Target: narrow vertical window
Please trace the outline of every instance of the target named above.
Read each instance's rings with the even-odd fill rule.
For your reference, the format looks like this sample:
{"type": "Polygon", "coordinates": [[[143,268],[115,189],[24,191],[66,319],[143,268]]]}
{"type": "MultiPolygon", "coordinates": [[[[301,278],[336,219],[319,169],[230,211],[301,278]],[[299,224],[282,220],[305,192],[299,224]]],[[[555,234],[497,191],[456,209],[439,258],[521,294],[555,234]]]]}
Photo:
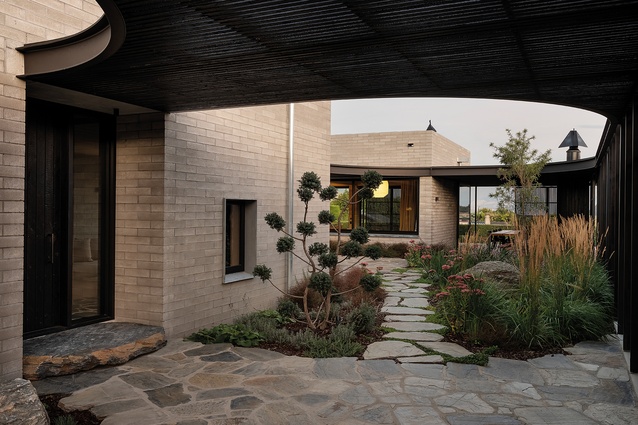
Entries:
{"type": "Polygon", "coordinates": [[[226,274],[241,272],[245,271],[245,202],[237,200],[226,200],[226,226],[225,230],[226,236],[225,264],[226,274]]]}

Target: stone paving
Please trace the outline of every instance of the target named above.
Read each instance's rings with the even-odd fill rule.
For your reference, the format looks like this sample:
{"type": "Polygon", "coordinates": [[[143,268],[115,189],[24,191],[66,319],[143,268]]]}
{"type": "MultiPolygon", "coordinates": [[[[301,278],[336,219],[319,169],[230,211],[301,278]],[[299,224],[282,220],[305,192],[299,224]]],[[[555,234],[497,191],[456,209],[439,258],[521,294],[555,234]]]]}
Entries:
{"type": "Polygon", "coordinates": [[[459,356],[468,354],[461,346],[442,342],[434,324],[411,320],[428,314],[424,286],[415,282],[419,276],[411,272],[396,273],[383,266],[383,272],[390,295],[386,301],[386,326],[396,330],[385,336],[387,340],[369,345],[363,360],[352,358],[315,359],[288,356],[260,349],[234,347],[228,344],[203,345],[179,340],[169,341],[166,347],[116,367],[105,368],[33,382],[39,394],[72,393],[60,402],[68,409],[89,409],[104,420],[103,425],[151,424],[194,425],[217,424],[408,424],[495,425],[542,424],[579,425],[598,424],[621,425],[638,424],[638,411],[635,406],[635,395],[619,341],[587,342],[566,349],[571,355],[553,355],[527,361],[491,358],[486,367],[449,362],[444,366],[442,355],[459,356]]]}

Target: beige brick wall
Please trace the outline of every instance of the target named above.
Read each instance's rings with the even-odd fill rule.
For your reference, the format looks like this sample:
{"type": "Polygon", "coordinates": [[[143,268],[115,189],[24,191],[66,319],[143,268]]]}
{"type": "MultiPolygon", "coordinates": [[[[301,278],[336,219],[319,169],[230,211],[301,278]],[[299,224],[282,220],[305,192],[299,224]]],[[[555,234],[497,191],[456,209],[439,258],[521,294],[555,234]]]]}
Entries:
{"type": "MultiPolygon", "coordinates": [[[[280,234],[269,228],[262,218],[272,210],[287,218],[290,106],[285,104],[263,107],[243,108],[162,115],[158,114],[120,117],[118,134],[116,253],[116,319],[164,326],[168,336],[183,336],[201,328],[229,321],[243,314],[273,306],[280,293],[255,278],[224,284],[223,229],[225,199],[255,200],[257,206],[256,229],[257,238],[249,248],[255,250],[257,264],[265,264],[273,269],[273,282],[282,289],[287,279],[286,256],[276,253],[275,243],[280,234]]],[[[307,169],[316,171],[325,183],[329,181],[329,102],[295,105],[295,180],[307,169]]],[[[295,202],[295,221],[301,218],[301,202],[295,202]]],[[[320,235],[327,241],[327,228],[320,235]]],[[[292,270],[301,273],[297,263],[292,270]]],[[[315,215],[319,208],[312,207],[315,215]]]]}
{"type": "Polygon", "coordinates": [[[424,201],[429,203],[429,214],[426,215],[426,228],[427,232],[424,236],[423,240],[429,244],[442,243],[452,247],[456,247],[456,235],[458,224],[457,218],[458,212],[458,189],[453,181],[432,178],[428,178],[430,189],[429,197],[424,201]]]}
{"type": "Polygon", "coordinates": [[[22,55],[15,49],[29,43],[52,39],[71,34],[88,27],[101,13],[95,2],[75,1],[57,1],[3,0],[0,4],[0,255],[0,379],[10,379],[22,376],[22,331],[23,285],[24,215],[24,176],[26,83],[16,77],[24,72],[22,55]]]}
{"type": "MultiPolygon", "coordinates": [[[[293,230],[297,223],[303,220],[303,204],[298,198],[296,192],[298,181],[303,173],[307,171],[313,171],[319,175],[323,187],[330,186],[330,102],[314,102],[308,103],[295,104],[294,190],[294,217],[292,221],[293,230]]],[[[309,204],[309,211],[307,220],[315,223],[318,233],[309,239],[309,243],[318,242],[328,243],[329,237],[329,227],[318,223],[317,216],[321,210],[329,210],[329,202],[323,202],[316,196],[309,204]]],[[[303,271],[308,268],[295,258],[292,278],[290,284],[293,285],[297,282],[303,280],[303,271]]],[[[297,249],[296,253],[302,253],[301,249],[297,249]]]]}
{"type": "Polygon", "coordinates": [[[165,176],[164,113],[123,116],[118,118],[116,180],[116,213],[115,316],[117,320],[123,320],[146,324],[162,325],[163,311],[165,253],[165,176]]]}
{"type": "MultiPolygon", "coordinates": [[[[465,165],[469,165],[470,152],[435,131],[414,131],[410,132],[376,133],[332,135],[331,162],[336,165],[379,167],[407,167],[456,166],[461,159],[465,165]]],[[[456,223],[454,211],[458,209],[455,187],[440,183],[429,177],[421,177],[419,184],[419,231],[417,237],[427,243],[445,243],[451,245],[455,244],[456,223]]],[[[370,241],[384,243],[405,242],[415,238],[415,235],[373,236],[370,241]]]]}
{"type": "Polygon", "coordinates": [[[470,159],[470,152],[435,131],[414,131],[410,132],[375,133],[332,135],[332,141],[331,158],[332,164],[339,165],[382,167],[423,167],[457,165],[457,158],[470,159]]]}

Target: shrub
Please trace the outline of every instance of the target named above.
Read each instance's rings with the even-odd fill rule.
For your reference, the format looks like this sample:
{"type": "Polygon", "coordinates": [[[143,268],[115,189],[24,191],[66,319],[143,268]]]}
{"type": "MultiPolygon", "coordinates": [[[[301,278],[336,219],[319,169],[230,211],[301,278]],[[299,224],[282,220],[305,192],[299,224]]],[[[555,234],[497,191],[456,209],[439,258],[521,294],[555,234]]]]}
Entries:
{"type": "Polygon", "coordinates": [[[357,334],[361,334],[370,332],[375,328],[376,322],[377,312],[376,308],[371,305],[366,303],[361,303],[358,307],[354,309],[346,316],[345,321],[353,330],[357,334]]]}
{"type": "Polygon", "coordinates": [[[283,298],[279,300],[277,307],[277,311],[283,318],[297,319],[301,313],[301,308],[290,299],[286,298],[283,298]]]}
{"type": "MultiPolygon", "coordinates": [[[[309,283],[308,279],[304,279],[301,281],[299,281],[289,289],[288,293],[284,297],[290,300],[296,304],[300,309],[303,309],[303,298],[305,290],[309,283]]],[[[320,307],[323,299],[321,295],[315,291],[308,291],[307,298],[307,304],[309,309],[316,309],[320,307]]]]}
{"type": "Polygon", "coordinates": [[[306,356],[316,358],[343,357],[348,357],[355,356],[363,350],[363,346],[357,342],[355,332],[349,326],[339,325],[333,329],[331,333],[326,338],[315,338],[309,339],[302,343],[305,349],[304,354],[306,356]]]}
{"type": "Polygon", "coordinates": [[[192,334],[186,338],[188,340],[205,344],[218,343],[222,343],[226,342],[237,346],[248,347],[253,347],[258,345],[263,339],[260,334],[249,329],[245,325],[239,324],[230,325],[226,324],[221,324],[212,328],[206,329],[202,329],[197,332],[192,334]]]}
{"type": "Polygon", "coordinates": [[[613,294],[606,271],[596,258],[597,250],[593,243],[595,232],[593,222],[582,217],[564,218],[560,223],[554,218],[539,216],[530,221],[528,226],[521,230],[523,236],[516,244],[521,272],[521,287],[517,298],[513,299],[507,317],[512,321],[509,325],[513,342],[531,347],[539,347],[577,342],[584,339],[601,339],[612,330],[612,320],[613,294]]]}
{"type": "Polygon", "coordinates": [[[470,274],[448,276],[448,285],[435,296],[436,315],[449,327],[450,333],[457,335],[466,336],[472,340],[491,341],[499,332],[500,326],[500,315],[504,302],[503,293],[497,288],[481,279],[477,279],[470,274]]]}
{"type": "Polygon", "coordinates": [[[360,267],[351,268],[343,273],[335,276],[334,283],[337,292],[342,294],[337,299],[337,301],[342,300],[350,302],[354,308],[364,303],[375,304],[385,299],[386,291],[380,286],[370,292],[359,289],[359,283],[365,275],[371,272],[366,269],[367,264],[362,262],[360,267]]]}
{"type": "Polygon", "coordinates": [[[441,244],[433,245],[425,245],[421,243],[415,243],[415,241],[410,241],[406,255],[406,259],[410,267],[421,268],[424,272],[423,276],[425,280],[442,287],[447,284],[447,278],[460,272],[462,264],[462,256],[455,250],[441,244]]]}

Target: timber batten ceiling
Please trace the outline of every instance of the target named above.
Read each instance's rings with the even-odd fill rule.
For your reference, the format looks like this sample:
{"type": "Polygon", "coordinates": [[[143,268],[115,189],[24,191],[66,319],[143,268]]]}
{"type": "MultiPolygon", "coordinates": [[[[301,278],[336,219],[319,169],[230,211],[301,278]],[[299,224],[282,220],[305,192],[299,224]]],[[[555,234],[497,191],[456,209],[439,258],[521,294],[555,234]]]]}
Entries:
{"type": "MultiPolygon", "coordinates": [[[[390,0],[303,0],[278,1],[260,0],[228,1],[194,0],[98,0],[108,16],[119,10],[114,19],[124,19],[125,29],[113,27],[112,31],[125,31],[123,45],[107,58],[75,69],[24,76],[29,80],[162,111],[180,111],[291,102],[381,97],[464,97],[521,100],[569,105],[602,113],[611,118],[620,117],[635,91],[638,66],[638,0],[458,1],[390,0]]],[[[22,49],[28,61],[30,46],[22,49]]]]}

